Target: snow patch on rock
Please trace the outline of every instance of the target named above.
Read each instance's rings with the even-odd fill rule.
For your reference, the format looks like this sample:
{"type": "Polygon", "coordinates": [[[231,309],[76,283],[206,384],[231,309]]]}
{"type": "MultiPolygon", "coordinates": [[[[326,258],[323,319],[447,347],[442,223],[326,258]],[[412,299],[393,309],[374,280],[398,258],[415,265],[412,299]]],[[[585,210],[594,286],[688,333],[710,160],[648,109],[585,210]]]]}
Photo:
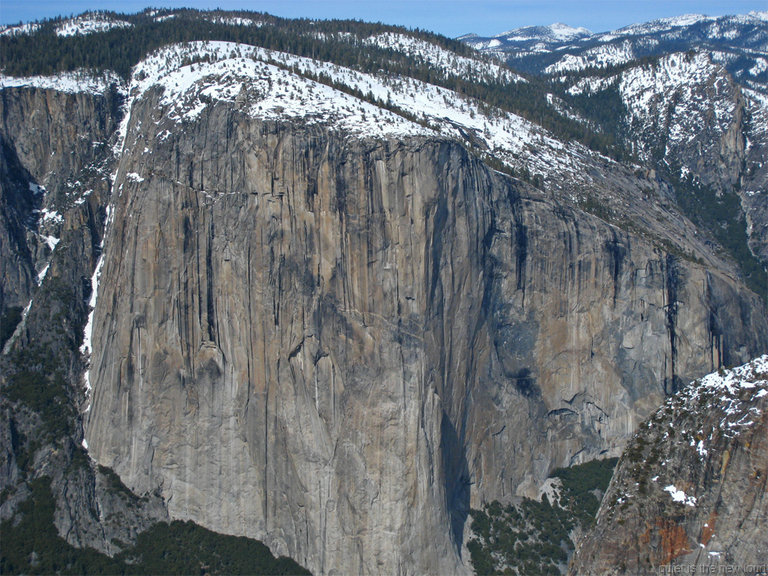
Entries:
{"type": "Polygon", "coordinates": [[[674,501],[688,506],[695,507],[697,499],[692,496],[687,496],[685,492],[676,488],[674,485],[670,485],[666,487],[665,486],[664,491],[668,492],[674,501]]]}

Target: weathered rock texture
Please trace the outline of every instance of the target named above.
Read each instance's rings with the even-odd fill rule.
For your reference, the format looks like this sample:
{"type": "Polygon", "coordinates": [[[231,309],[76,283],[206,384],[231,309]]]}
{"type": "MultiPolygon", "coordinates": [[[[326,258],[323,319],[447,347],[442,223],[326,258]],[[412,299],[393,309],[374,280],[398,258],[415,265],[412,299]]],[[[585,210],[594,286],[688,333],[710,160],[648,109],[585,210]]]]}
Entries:
{"type": "Polygon", "coordinates": [[[39,211],[45,208],[63,215],[83,193],[84,186],[99,187],[98,181],[92,182],[96,168],[104,159],[106,144],[117,128],[119,98],[113,90],[101,95],[85,93],[68,93],[54,90],[24,87],[0,89],[0,315],[10,307],[25,307],[37,288],[37,275],[50,259],[51,250],[44,237],[49,236],[59,238],[62,220],[42,221],[39,211]]]}
{"type": "Polygon", "coordinates": [[[664,567],[672,574],[675,567],[694,573],[713,572],[748,573],[768,561],[768,535],[763,527],[768,508],[765,493],[768,470],[768,442],[766,408],[768,393],[768,356],[764,356],[749,365],[706,377],[672,398],[643,425],[627,447],[598,513],[597,525],[580,544],[570,569],[573,575],[622,574],[658,574],[664,567]]]}
{"type": "Polygon", "coordinates": [[[747,224],[747,232],[752,250],[764,263],[768,261],[768,202],[766,196],[768,189],[768,108],[752,103],[749,107],[746,115],[749,129],[747,133],[749,145],[746,151],[746,157],[745,168],[740,181],[740,196],[747,224]]]}
{"type": "Polygon", "coordinates": [[[639,152],[644,159],[683,181],[688,180],[711,190],[720,198],[732,194],[738,195],[751,251],[766,265],[768,261],[768,216],[765,196],[768,185],[768,165],[765,160],[768,147],[767,110],[760,100],[746,96],[743,89],[726,70],[706,52],[664,55],[657,63],[633,66],[617,76],[627,114],[622,122],[625,145],[639,152]]]}
{"type": "Polygon", "coordinates": [[[675,169],[684,168],[704,184],[720,190],[731,191],[737,187],[744,168],[747,127],[745,123],[748,106],[740,87],[722,67],[712,62],[711,56],[705,53],[670,54],[651,64],[638,65],[620,75],[620,88],[628,113],[625,123],[628,129],[627,143],[634,141],[639,152],[649,160],[663,161],[675,169]]]}
{"type": "Polygon", "coordinates": [[[89,310],[90,279],[98,257],[110,187],[106,164],[111,155],[108,139],[113,138],[120,117],[111,95],[74,94],[38,89],[0,89],[0,145],[0,271],[0,302],[4,307],[29,305],[26,316],[0,358],[0,522],[13,518],[19,504],[30,496],[28,481],[47,475],[55,501],[54,522],[59,534],[73,545],[113,554],[134,541],[138,532],[169,516],[163,502],[155,493],[140,498],[121,486],[115,475],[91,462],[81,444],[83,433],[80,411],[85,408],[84,372],[86,365],[79,350],[89,310]],[[59,212],[53,229],[41,231],[37,210],[45,208],[59,212]],[[42,231],[54,235],[58,243],[53,253],[43,250],[42,231]],[[42,263],[49,266],[42,284],[38,285],[36,269],[42,263]],[[48,193],[30,189],[30,182],[44,186],[48,193]]]}
{"type": "MultiPolygon", "coordinates": [[[[469,569],[459,555],[468,508],[483,501],[533,493],[552,467],[619,452],[638,424],[670,393],[709,367],[745,360],[768,347],[766,317],[760,301],[727,275],[660,250],[651,239],[630,234],[485,167],[456,143],[438,140],[370,141],[347,137],[326,127],[255,121],[227,105],[212,105],[181,130],[164,121],[157,92],[150,92],[134,104],[116,182],[115,219],[109,235],[95,315],[91,380],[95,388],[86,433],[92,457],[114,469],[137,494],[159,489],[173,517],[189,518],[215,530],[257,537],[318,573],[454,573],[469,569]]],[[[678,251],[710,259],[691,244],[678,251]]],[[[609,174],[598,174],[598,186],[611,187],[609,174]]]]}

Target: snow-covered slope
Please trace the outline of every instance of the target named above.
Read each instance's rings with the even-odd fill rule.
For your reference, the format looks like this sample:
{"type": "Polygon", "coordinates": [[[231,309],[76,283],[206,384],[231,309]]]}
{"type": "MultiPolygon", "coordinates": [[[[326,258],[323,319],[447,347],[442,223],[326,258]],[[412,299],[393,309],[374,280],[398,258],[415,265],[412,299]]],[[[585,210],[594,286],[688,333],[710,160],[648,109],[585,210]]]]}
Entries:
{"type": "Polygon", "coordinates": [[[687,55],[683,54],[674,54],[659,60],[658,65],[637,67],[628,70],[621,75],[620,92],[634,122],[647,125],[665,111],[671,111],[668,123],[669,146],[714,127],[719,133],[727,131],[732,122],[736,103],[726,97],[717,97],[719,84],[727,82],[720,67],[713,64],[706,54],[687,55]],[[703,102],[700,87],[710,82],[713,89],[712,97],[703,102]],[[702,104],[712,107],[712,114],[705,117],[701,114],[702,104]]]}
{"type": "Polygon", "coordinates": [[[509,83],[524,81],[523,78],[497,63],[460,56],[431,43],[407,35],[388,32],[368,37],[363,40],[364,44],[389,48],[426,63],[449,76],[457,76],[465,78],[473,78],[479,80],[498,81],[509,83]]]}
{"type": "Polygon", "coordinates": [[[13,26],[0,27],[0,36],[13,36],[26,34],[30,34],[36,32],[41,26],[37,23],[26,23],[13,26]]]}
{"type": "Polygon", "coordinates": [[[487,106],[447,89],[410,78],[367,74],[329,63],[260,48],[223,42],[201,42],[169,47],[154,54],[136,67],[130,94],[136,98],[154,86],[162,87],[164,104],[168,106],[170,117],[181,123],[194,119],[207,106],[216,101],[238,102],[253,116],[271,119],[291,117],[304,122],[326,123],[348,133],[368,137],[432,135],[457,139],[482,152],[490,152],[513,168],[529,170],[555,182],[564,171],[578,179],[580,159],[592,154],[576,144],[568,148],[539,127],[513,114],[499,110],[487,115],[487,106]],[[347,93],[330,87],[328,83],[348,87],[347,93]]]}
{"type": "Polygon", "coordinates": [[[79,35],[84,35],[102,32],[117,28],[127,28],[133,26],[129,22],[98,13],[90,13],[65,21],[56,28],[55,32],[58,36],[65,37],[79,35]]]}
{"type": "Polygon", "coordinates": [[[548,26],[531,26],[510,30],[491,37],[482,37],[472,34],[461,36],[459,39],[479,50],[499,52],[509,49],[527,49],[533,51],[545,52],[562,43],[568,43],[583,40],[592,36],[592,32],[582,27],[573,27],[560,23],[555,23],[548,26]]]}
{"type": "Polygon", "coordinates": [[[588,68],[603,68],[623,64],[634,59],[635,55],[631,42],[622,42],[598,46],[581,52],[577,54],[566,54],[555,63],[546,67],[544,70],[546,74],[556,74],[564,72],[582,70],[588,68]]]}
{"type": "MultiPolygon", "coordinates": [[[[721,140],[739,124],[739,102],[734,85],[725,70],[706,53],[675,53],[661,58],[652,63],[630,67],[616,75],[579,78],[568,90],[571,95],[595,94],[616,88],[628,116],[621,121],[626,125],[627,144],[645,161],[662,158],[669,166],[676,165],[686,174],[692,172],[699,177],[705,169],[713,171],[718,167],[709,165],[713,159],[722,164],[727,145],[721,140]]],[[[725,181],[730,177],[723,174],[725,181]]]]}
{"type": "MultiPolygon", "coordinates": [[[[699,132],[709,120],[700,115],[700,97],[693,92],[702,84],[711,81],[715,84],[718,76],[723,74],[722,68],[714,63],[706,54],[678,54],[668,55],[652,64],[633,67],[617,75],[605,77],[586,77],[580,79],[568,90],[570,94],[596,93],[618,84],[620,94],[635,125],[647,125],[657,122],[660,111],[674,110],[674,117],[669,125],[673,141],[699,132]]],[[[714,117],[716,121],[729,118],[733,111],[733,102],[714,101],[715,109],[714,117]]]]}
{"type": "Polygon", "coordinates": [[[375,89],[379,97],[383,96],[380,83],[372,82],[368,76],[348,70],[283,53],[227,42],[212,42],[170,46],[152,55],[136,67],[130,91],[131,97],[136,98],[155,86],[163,90],[162,103],[168,107],[168,117],[180,123],[193,120],[209,105],[217,102],[240,103],[252,116],[267,119],[293,118],[308,123],[329,123],[348,133],[377,137],[390,135],[413,136],[432,132],[422,126],[368,102],[292,72],[287,67],[296,66],[306,73],[328,73],[336,81],[345,79],[348,86],[367,91],[375,89]],[[198,62],[184,65],[189,59],[198,62]]]}

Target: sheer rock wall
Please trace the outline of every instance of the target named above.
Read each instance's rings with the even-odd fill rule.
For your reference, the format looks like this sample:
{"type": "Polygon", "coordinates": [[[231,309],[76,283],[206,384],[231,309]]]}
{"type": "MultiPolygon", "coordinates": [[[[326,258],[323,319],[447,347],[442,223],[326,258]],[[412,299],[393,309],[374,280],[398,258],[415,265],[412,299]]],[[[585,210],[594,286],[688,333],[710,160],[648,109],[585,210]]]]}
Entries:
{"type": "Polygon", "coordinates": [[[223,104],[211,106],[181,130],[167,125],[154,92],[134,104],[114,192],[115,218],[108,237],[95,320],[90,379],[94,388],[86,435],[91,456],[114,469],[134,492],[161,491],[172,517],[192,519],[212,529],[259,538],[318,573],[451,573],[469,569],[460,555],[467,510],[485,500],[533,493],[553,467],[619,453],[639,422],[684,382],[722,363],[735,363],[768,348],[766,318],[760,301],[728,275],[663,251],[648,238],[630,234],[486,167],[456,143],[441,140],[371,141],[341,134],[326,126],[259,121],[223,104]]]}

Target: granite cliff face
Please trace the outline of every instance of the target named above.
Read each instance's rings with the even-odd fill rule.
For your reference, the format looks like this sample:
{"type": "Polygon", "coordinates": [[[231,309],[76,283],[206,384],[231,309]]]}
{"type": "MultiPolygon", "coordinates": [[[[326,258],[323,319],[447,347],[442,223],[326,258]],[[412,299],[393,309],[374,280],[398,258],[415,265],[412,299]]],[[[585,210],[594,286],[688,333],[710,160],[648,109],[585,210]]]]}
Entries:
{"type": "Polygon", "coordinates": [[[657,574],[661,568],[684,567],[690,571],[723,570],[736,566],[745,571],[768,562],[768,540],[762,524],[768,509],[764,496],[768,461],[765,407],[768,394],[768,356],[763,356],[746,365],[706,376],[667,401],[639,430],[624,453],[599,512],[596,527],[581,543],[570,569],[571,574],[657,574]]]}
{"type": "Polygon", "coordinates": [[[117,127],[120,98],[114,90],[108,88],[98,95],[30,87],[19,87],[0,90],[0,205],[0,313],[11,307],[26,307],[40,282],[40,276],[50,260],[52,250],[59,238],[64,219],[63,215],[81,195],[85,186],[106,188],[100,179],[93,176],[97,165],[103,161],[106,144],[117,127]]]}
{"type": "MultiPolygon", "coordinates": [[[[0,520],[13,517],[34,479],[50,477],[57,531],[71,543],[115,554],[153,522],[166,518],[189,519],[219,532],[258,538],[317,573],[462,573],[472,571],[464,546],[468,511],[490,501],[537,495],[552,468],[620,454],[640,423],[684,382],[768,351],[768,320],[763,302],[742,284],[736,264],[676,206],[674,188],[648,167],[621,164],[514,115],[422,79],[391,77],[243,44],[208,41],[165,47],[135,65],[131,81],[118,87],[42,89],[45,79],[3,81],[1,145],[3,307],[29,306],[2,354],[0,421],[0,520]],[[126,493],[105,465],[134,493],[126,493]]],[[[723,120],[731,132],[721,173],[728,183],[737,164],[758,148],[739,147],[747,120],[723,120]]],[[[501,86],[526,81],[492,63],[463,60],[470,74],[497,75],[501,86]]],[[[445,66],[442,48],[430,45],[423,53],[445,66]]],[[[365,37],[374,45],[394,46],[392,36],[365,37]]]]}
{"type": "MultiPolygon", "coordinates": [[[[639,421],[687,379],[712,366],[745,359],[768,346],[766,320],[760,301],[724,274],[662,250],[652,240],[627,233],[548,194],[487,168],[457,143],[438,138],[364,139],[318,124],[260,120],[227,103],[209,104],[179,131],[164,112],[161,90],[149,90],[133,102],[115,186],[115,217],[107,239],[94,320],[90,379],[94,387],[86,434],[91,456],[114,469],[137,494],[159,489],[173,517],[190,518],[219,531],[258,537],[318,573],[457,572],[469,569],[459,555],[469,505],[534,492],[552,468],[619,452],[639,421]]],[[[695,257],[712,259],[693,243],[683,248],[695,257]]],[[[597,192],[612,189],[605,174],[597,192]]]]}
{"type": "Polygon", "coordinates": [[[111,157],[110,143],[120,120],[118,94],[109,88],[98,94],[29,87],[0,89],[0,140],[3,144],[0,166],[7,169],[0,179],[0,196],[4,202],[0,220],[0,254],[2,313],[12,307],[24,307],[24,315],[0,357],[0,494],[0,521],[13,520],[20,504],[31,497],[32,484],[47,477],[55,504],[52,519],[59,535],[72,545],[114,554],[133,541],[138,533],[169,516],[163,502],[155,494],[140,498],[119,486],[115,476],[89,460],[81,443],[83,436],[81,413],[87,402],[81,379],[87,366],[78,349],[89,312],[90,278],[98,257],[110,184],[106,168],[111,157]]]}

